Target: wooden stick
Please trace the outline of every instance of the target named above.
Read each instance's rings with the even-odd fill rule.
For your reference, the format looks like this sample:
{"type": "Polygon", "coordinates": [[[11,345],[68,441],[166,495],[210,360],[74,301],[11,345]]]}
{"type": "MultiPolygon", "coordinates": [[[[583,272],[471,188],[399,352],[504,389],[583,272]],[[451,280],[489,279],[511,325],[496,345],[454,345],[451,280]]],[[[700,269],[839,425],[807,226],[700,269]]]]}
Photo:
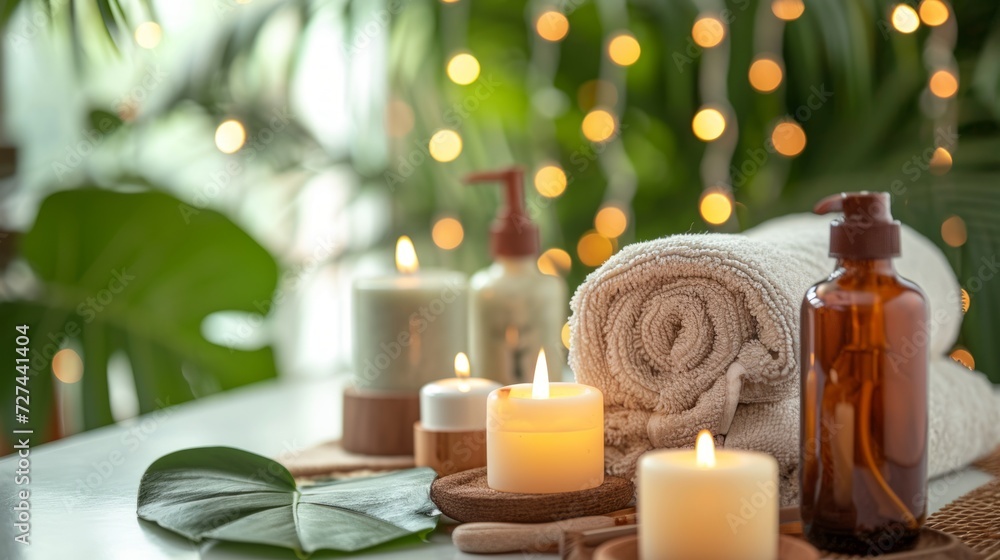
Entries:
{"type": "Polygon", "coordinates": [[[634,507],[601,516],[589,516],[547,523],[527,524],[487,522],[466,523],[456,528],[452,534],[453,542],[458,549],[464,552],[481,554],[523,551],[538,552],[558,552],[563,534],[568,531],[573,532],[581,532],[590,529],[613,527],[619,525],[634,524],[636,520],[634,507]]]}
{"type": "Polygon", "coordinates": [[[564,532],[560,547],[560,557],[564,560],[591,560],[597,548],[604,543],[621,537],[637,535],[637,525],[633,524],[588,530],[580,532],[564,532]]]}

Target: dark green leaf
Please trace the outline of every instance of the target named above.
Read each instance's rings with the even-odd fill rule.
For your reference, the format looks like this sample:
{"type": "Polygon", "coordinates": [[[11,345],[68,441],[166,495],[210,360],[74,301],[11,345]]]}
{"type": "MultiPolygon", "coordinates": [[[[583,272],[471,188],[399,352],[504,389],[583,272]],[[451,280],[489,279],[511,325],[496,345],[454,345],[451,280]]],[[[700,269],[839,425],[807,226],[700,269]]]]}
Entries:
{"type": "MultiPolygon", "coordinates": [[[[214,344],[204,338],[200,327],[209,314],[226,311],[265,313],[277,283],[277,263],[263,248],[224,216],[208,209],[198,209],[160,192],[121,193],[84,189],[57,193],[44,200],[33,228],[21,239],[20,250],[40,281],[40,292],[31,300],[5,302],[0,309],[10,324],[28,322],[32,325],[32,367],[38,407],[53,401],[45,392],[51,379],[50,358],[66,339],[79,341],[85,368],[82,383],[86,429],[112,423],[107,384],[108,357],[121,350],[130,361],[142,413],[208,393],[276,376],[272,349],[238,350],[214,344]]],[[[10,417],[13,398],[0,402],[0,413],[10,417]]],[[[39,409],[31,418],[40,424],[51,419],[39,409]]],[[[36,433],[55,434],[39,425],[36,433]]],[[[3,336],[10,336],[12,326],[7,326],[3,336]]]]}
{"type": "Polygon", "coordinates": [[[209,539],[276,546],[309,553],[319,550],[356,551],[415,534],[425,534],[436,526],[438,513],[429,496],[430,484],[436,476],[429,468],[411,469],[381,476],[346,480],[299,487],[287,469],[272,460],[248,452],[226,447],[209,447],[178,451],[156,460],[143,475],[139,488],[138,516],[195,541],[209,539]]]}

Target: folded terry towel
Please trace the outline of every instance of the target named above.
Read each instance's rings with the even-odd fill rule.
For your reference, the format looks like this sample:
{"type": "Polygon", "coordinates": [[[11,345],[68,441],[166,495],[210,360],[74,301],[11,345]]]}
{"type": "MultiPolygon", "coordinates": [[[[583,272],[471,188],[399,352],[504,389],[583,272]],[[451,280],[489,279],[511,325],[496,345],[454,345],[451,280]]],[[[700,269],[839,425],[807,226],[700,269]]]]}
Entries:
{"type": "MultiPolygon", "coordinates": [[[[797,214],[769,222],[742,234],[695,234],[677,235],[627,246],[588,277],[572,299],[570,364],[579,381],[602,389],[606,405],[606,468],[610,474],[633,477],[638,457],[651,448],[692,446],[699,429],[710,429],[721,446],[770,452],[780,461],[783,502],[796,500],[795,471],[798,462],[799,316],[800,302],[807,288],[829,274],[834,264],[828,253],[829,218],[797,214]]],[[[929,467],[933,475],[966,463],[1000,443],[1000,403],[981,374],[970,373],[943,360],[932,360],[929,467]]],[[[925,289],[930,303],[931,356],[940,356],[953,345],[961,322],[960,289],[946,260],[933,244],[906,226],[902,228],[902,257],[896,261],[899,272],[925,289]]]]}

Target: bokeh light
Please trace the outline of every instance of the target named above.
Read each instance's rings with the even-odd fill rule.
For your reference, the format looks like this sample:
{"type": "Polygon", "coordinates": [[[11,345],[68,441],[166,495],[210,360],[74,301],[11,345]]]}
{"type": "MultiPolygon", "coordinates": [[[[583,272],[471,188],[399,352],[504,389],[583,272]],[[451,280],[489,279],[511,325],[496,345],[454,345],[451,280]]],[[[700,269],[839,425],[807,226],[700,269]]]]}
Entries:
{"type": "Polygon", "coordinates": [[[627,215],[619,206],[609,205],[600,209],[595,217],[594,223],[596,231],[607,238],[616,238],[623,234],[627,228],[627,215]]]}
{"type": "Polygon", "coordinates": [[[563,326],[561,330],[561,339],[563,344],[566,349],[570,349],[571,331],[569,323],[570,322],[566,322],[563,326]]]}
{"type": "Polygon", "coordinates": [[[215,134],[215,146],[222,152],[228,154],[234,153],[241,149],[245,142],[247,137],[245,128],[240,121],[234,119],[230,119],[221,123],[217,128],[215,134]]]}
{"type": "Polygon", "coordinates": [[[436,246],[445,250],[452,250],[458,247],[464,239],[464,230],[462,225],[457,219],[450,217],[445,217],[440,219],[433,225],[432,232],[432,239],[436,246]]]}
{"type": "Polygon", "coordinates": [[[534,179],[534,184],[538,193],[547,198],[553,198],[559,196],[565,191],[567,184],[567,178],[562,168],[555,165],[547,165],[540,168],[536,173],[534,179]]]}
{"type": "Polygon", "coordinates": [[[537,265],[540,271],[545,274],[555,276],[565,276],[570,271],[572,263],[570,254],[561,248],[550,248],[541,254],[537,261],[537,265]]]}
{"type": "Polygon", "coordinates": [[[694,133],[700,140],[706,141],[712,141],[718,138],[724,133],[726,126],[726,122],[725,118],[720,111],[714,108],[701,108],[695,115],[692,121],[692,129],[694,133]]]}
{"type": "Polygon", "coordinates": [[[904,33],[912,33],[919,28],[920,20],[916,11],[910,6],[906,4],[898,4],[893,10],[891,14],[891,21],[894,28],[898,31],[904,33]]]}
{"type": "Polygon", "coordinates": [[[612,137],[616,129],[616,125],[615,118],[607,111],[601,109],[597,109],[588,113],[584,118],[581,126],[584,136],[589,140],[593,142],[602,142],[612,137]]]}
{"type": "Polygon", "coordinates": [[[472,55],[468,53],[461,53],[452,57],[447,65],[447,73],[450,79],[455,83],[461,85],[466,85],[470,84],[476,80],[480,73],[480,65],[477,59],[472,55]]]}
{"type": "Polygon", "coordinates": [[[763,93],[768,93],[773,91],[778,88],[782,81],[783,77],[783,72],[780,64],[772,58],[762,57],[753,62],[749,69],[748,76],[751,86],[756,90],[763,93]]]}
{"type": "Polygon", "coordinates": [[[945,243],[952,247],[959,247],[965,244],[967,240],[967,230],[966,225],[963,219],[955,214],[943,221],[941,228],[941,236],[945,243]]]}
{"type": "Polygon", "coordinates": [[[706,192],[701,199],[699,206],[699,211],[703,220],[712,225],[720,225],[728,221],[732,215],[733,211],[733,202],[731,196],[727,192],[717,189],[706,192]]]}
{"type": "Polygon", "coordinates": [[[134,39],[139,46],[146,49],[154,49],[160,44],[162,37],[162,29],[160,25],[155,22],[147,21],[138,25],[134,33],[134,39]]]}
{"type": "Polygon", "coordinates": [[[970,308],[971,304],[971,297],[967,290],[963,288],[961,291],[961,297],[963,313],[967,313],[970,308]]]}
{"type": "Polygon", "coordinates": [[[942,175],[948,172],[952,166],[953,162],[953,159],[949,151],[943,147],[937,147],[934,151],[929,163],[930,172],[935,175],[942,175]]]}
{"type": "Polygon", "coordinates": [[[597,232],[589,232],[582,236],[577,245],[577,251],[580,261],[585,265],[591,267],[597,267],[604,263],[612,255],[613,247],[611,240],[597,232]]]}
{"type": "Polygon", "coordinates": [[[431,156],[436,160],[440,162],[449,162],[454,160],[460,155],[463,146],[461,137],[456,131],[448,129],[443,129],[436,132],[431,138],[429,142],[429,151],[431,156]]]}
{"type": "Polygon", "coordinates": [[[83,363],[81,358],[77,352],[72,349],[67,348],[57,351],[52,360],[52,369],[53,373],[58,380],[64,383],[71,384],[79,382],[82,378],[83,374],[83,363]]]}
{"type": "Polygon", "coordinates": [[[415,120],[413,111],[409,105],[404,101],[395,97],[387,104],[385,115],[386,122],[385,123],[386,131],[389,136],[395,138],[400,138],[406,136],[413,128],[415,120]]]}
{"type": "Polygon", "coordinates": [[[955,95],[958,90],[958,79],[953,73],[947,70],[938,70],[931,75],[929,82],[929,88],[932,94],[940,98],[949,98],[955,95]]]}
{"type": "Polygon", "coordinates": [[[975,369],[975,361],[971,353],[967,349],[959,348],[950,353],[950,357],[967,368],[971,370],[975,369]]]}
{"type": "Polygon", "coordinates": [[[696,44],[705,48],[710,48],[715,46],[722,42],[725,37],[725,28],[722,22],[716,18],[711,16],[703,16],[695,21],[692,28],[692,37],[696,44]]]}
{"type": "Polygon", "coordinates": [[[774,15],[780,19],[787,21],[792,21],[798,19],[804,12],[805,8],[803,0],[773,0],[771,4],[771,10],[774,15]]]}
{"type": "Polygon", "coordinates": [[[623,66],[629,66],[635,63],[639,59],[641,52],[640,45],[635,37],[627,33],[623,33],[616,36],[609,42],[608,51],[611,60],[617,64],[623,66]]]}
{"type": "Polygon", "coordinates": [[[559,12],[549,10],[541,14],[536,21],[536,30],[540,37],[546,40],[553,42],[562,40],[567,34],[569,30],[569,22],[565,15],[559,12]]]}
{"type": "Polygon", "coordinates": [[[806,136],[804,131],[800,125],[795,122],[788,121],[777,124],[772,132],[771,139],[776,151],[782,155],[789,157],[794,157],[801,153],[804,149],[806,145],[806,136]]]}
{"type": "Polygon", "coordinates": [[[949,15],[949,9],[947,5],[940,0],[923,0],[919,6],[919,15],[922,22],[929,26],[937,26],[947,22],[949,15]]]}

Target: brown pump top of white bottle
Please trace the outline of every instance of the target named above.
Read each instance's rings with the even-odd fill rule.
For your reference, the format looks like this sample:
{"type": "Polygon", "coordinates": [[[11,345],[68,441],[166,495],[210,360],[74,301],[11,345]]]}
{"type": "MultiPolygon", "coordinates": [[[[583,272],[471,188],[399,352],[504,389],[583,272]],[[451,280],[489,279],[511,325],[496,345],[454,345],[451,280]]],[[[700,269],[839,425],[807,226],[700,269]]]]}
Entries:
{"type": "Polygon", "coordinates": [[[824,214],[841,210],[845,215],[832,221],[830,227],[830,257],[849,259],[879,259],[900,256],[900,222],[891,217],[889,192],[863,192],[839,193],[820,200],[812,210],[817,214],[824,214]]]}
{"type": "Polygon", "coordinates": [[[465,179],[466,184],[499,181],[505,184],[506,205],[502,205],[490,228],[491,238],[491,252],[494,257],[517,257],[534,256],[538,254],[540,244],[538,226],[530,219],[525,210],[523,188],[523,170],[517,166],[501,170],[469,174],[465,179]]]}

